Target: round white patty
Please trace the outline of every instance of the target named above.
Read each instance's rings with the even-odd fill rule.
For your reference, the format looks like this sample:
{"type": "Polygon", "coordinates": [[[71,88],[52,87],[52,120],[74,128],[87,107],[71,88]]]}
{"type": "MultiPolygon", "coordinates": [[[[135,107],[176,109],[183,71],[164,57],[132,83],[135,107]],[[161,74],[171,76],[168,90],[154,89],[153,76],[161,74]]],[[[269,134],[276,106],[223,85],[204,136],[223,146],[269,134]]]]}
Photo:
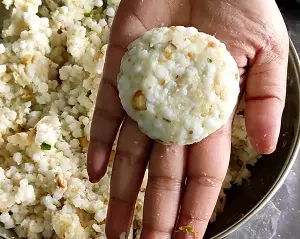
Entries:
{"type": "Polygon", "coordinates": [[[122,59],[118,81],[119,94],[123,107],[129,116],[137,122],[140,130],[151,138],[166,144],[178,144],[185,145],[198,142],[217,130],[228,121],[236,105],[239,92],[239,73],[237,65],[234,59],[226,49],[226,46],[214,37],[207,34],[198,32],[196,28],[177,26],[171,27],[155,28],[147,32],[140,38],[130,44],[126,53],[122,59]]]}

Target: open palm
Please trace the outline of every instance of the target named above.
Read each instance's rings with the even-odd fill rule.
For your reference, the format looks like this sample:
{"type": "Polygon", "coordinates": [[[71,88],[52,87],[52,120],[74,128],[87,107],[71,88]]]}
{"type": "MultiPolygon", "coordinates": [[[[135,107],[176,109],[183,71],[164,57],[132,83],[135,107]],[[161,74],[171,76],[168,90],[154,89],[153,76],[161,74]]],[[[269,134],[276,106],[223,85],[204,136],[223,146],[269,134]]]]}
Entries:
{"type": "MultiPolygon", "coordinates": [[[[242,1],[226,0],[122,0],[114,22],[107,54],[103,78],[100,87],[91,130],[91,138],[88,154],[88,170],[91,182],[97,182],[105,173],[112,145],[122,121],[122,126],[112,173],[110,201],[106,223],[107,238],[118,238],[121,233],[129,230],[136,200],[148,162],[149,162],[149,177],[145,198],[142,238],[170,238],[179,226],[192,225],[200,238],[203,236],[217,200],[229,163],[231,142],[231,122],[199,143],[186,147],[176,145],[166,146],[156,143],[140,132],[136,123],[125,114],[120,103],[116,85],[121,59],[125,52],[129,43],[142,35],[145,31],[155,27],[176,25],[193,26],[199,30],[215,36],[225,44],[237,62],[241,77],[241,86],[245,93],[246,109],[245,113],[247,132],[254,147],[261,153],[271,153],[275,150],[280,129],[281,117],[284,106],[285,96],[288,49],[288,38],[284,22],[274,0],[248,0],[242,1]]],[[[179,232],[175,237],[182,237],[179,232]]]]}

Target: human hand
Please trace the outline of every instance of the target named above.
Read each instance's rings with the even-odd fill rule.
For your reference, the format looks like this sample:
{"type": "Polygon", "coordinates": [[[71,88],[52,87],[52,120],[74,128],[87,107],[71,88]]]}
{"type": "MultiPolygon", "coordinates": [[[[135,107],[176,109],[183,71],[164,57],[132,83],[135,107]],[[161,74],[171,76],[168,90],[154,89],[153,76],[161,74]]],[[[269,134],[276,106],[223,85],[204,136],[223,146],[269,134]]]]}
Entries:
{"type": "MultiPolygon", "coordinates": [[[[202,32],[214,35],[225,44],[237,62],[241,77],[241,88],[245,91],[246,108],[245,112],[247,132],[254,147],[258,152],[266,154],[271,153],[275,150],[280,129],[281,117],[285,100],[286,79],[288,52],[288,39],[286,27],[274,0],[247,0],[243,1],[225,0],[123,0],[116,15],[111,35],[103,77],[100,87],[91,130],[91,138],[88,154],[88,172],[92,182],[98,181],[105,173],[112,145],[120,125],[124,119],[121,130],[112,174],[110,199],[106,225],[107,238],[118,238],[121,233],[129,230],[135,203],[142,181],[145,170],[149,161],[149,178],[145,198],[142,238],[169,238],[179,226],[191,225],[198,234],[198,238],[202,238],[217,200],[229,163],[231,142],[231,122],[199,143],[187,147],[179,146],[165,146],[153,141],[139,131],[136,123],[125,114],[119,100],[116,82],[121,60],[129,43],[142,35],[145,31],[155,27],[176,25],[193,26],[202,32]]],[[[181,237],[181,233],[175,233],[175,237],[181,237]]]]}

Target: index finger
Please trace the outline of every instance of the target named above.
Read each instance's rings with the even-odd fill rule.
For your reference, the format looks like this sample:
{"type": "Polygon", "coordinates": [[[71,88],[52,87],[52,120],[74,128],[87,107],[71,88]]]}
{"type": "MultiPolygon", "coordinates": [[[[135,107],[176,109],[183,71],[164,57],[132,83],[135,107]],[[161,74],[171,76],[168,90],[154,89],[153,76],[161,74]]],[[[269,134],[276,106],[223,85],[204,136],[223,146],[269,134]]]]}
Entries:
{"type": "MultiPolygon", "coordinates": [[[[178,223],[178,228],[186,226],[191,226],[194,230],[198,237],[196,238],[202,238],[204,234],[217,201],[220,190],[227,171],[230,157],[231,141],[231,121],[229,123],[202,141],[190,147],[188,163],[187,181],[181,210],[178,223]]],[[[185,238],[182,233],[175,233],[175,238],[185,238]]]]}
{"type": "Polygon", "coordinates": [[[128,44],[137,38],[146,30],[142,22],[133,14],[128,6],[128,1],[122,1],[120,5],[116,16],[113,25],[105,62],[103,78],[99,88],[95,110],[91,127],[91,134],[87,158],[87,165],[90,181],[96,182],[104,176],[107,166],[112,146],[119,128],[124,116],[124,112],[118,96],[117,83],[117,78],[120,68],[121,60],[127,49],[128,44]]]}

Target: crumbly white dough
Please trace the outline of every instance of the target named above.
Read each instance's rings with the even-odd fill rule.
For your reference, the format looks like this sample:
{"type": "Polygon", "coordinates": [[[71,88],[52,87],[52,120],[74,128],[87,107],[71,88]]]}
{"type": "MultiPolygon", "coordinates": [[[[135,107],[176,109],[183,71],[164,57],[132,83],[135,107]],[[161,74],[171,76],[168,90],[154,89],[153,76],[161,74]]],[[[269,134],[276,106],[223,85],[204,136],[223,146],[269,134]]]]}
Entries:
{"type": "Polygon", "coordinates": [[[214,37],[207,34],[198,32],[196,28],[177,26],[169,28],[165,27],[152,29],[130,44],[127,51],[122,60],[118,83],[119,94],[122,104],[128,115],[132,117],[138,124],[142,132],[154,139],[167,144],[174,143],[184,145],[198,142],[217,130],[228,121],[236,105],[239,92],[239,74],[237,65],[234,59],[227,50],[225,45],[214,37]]]}

